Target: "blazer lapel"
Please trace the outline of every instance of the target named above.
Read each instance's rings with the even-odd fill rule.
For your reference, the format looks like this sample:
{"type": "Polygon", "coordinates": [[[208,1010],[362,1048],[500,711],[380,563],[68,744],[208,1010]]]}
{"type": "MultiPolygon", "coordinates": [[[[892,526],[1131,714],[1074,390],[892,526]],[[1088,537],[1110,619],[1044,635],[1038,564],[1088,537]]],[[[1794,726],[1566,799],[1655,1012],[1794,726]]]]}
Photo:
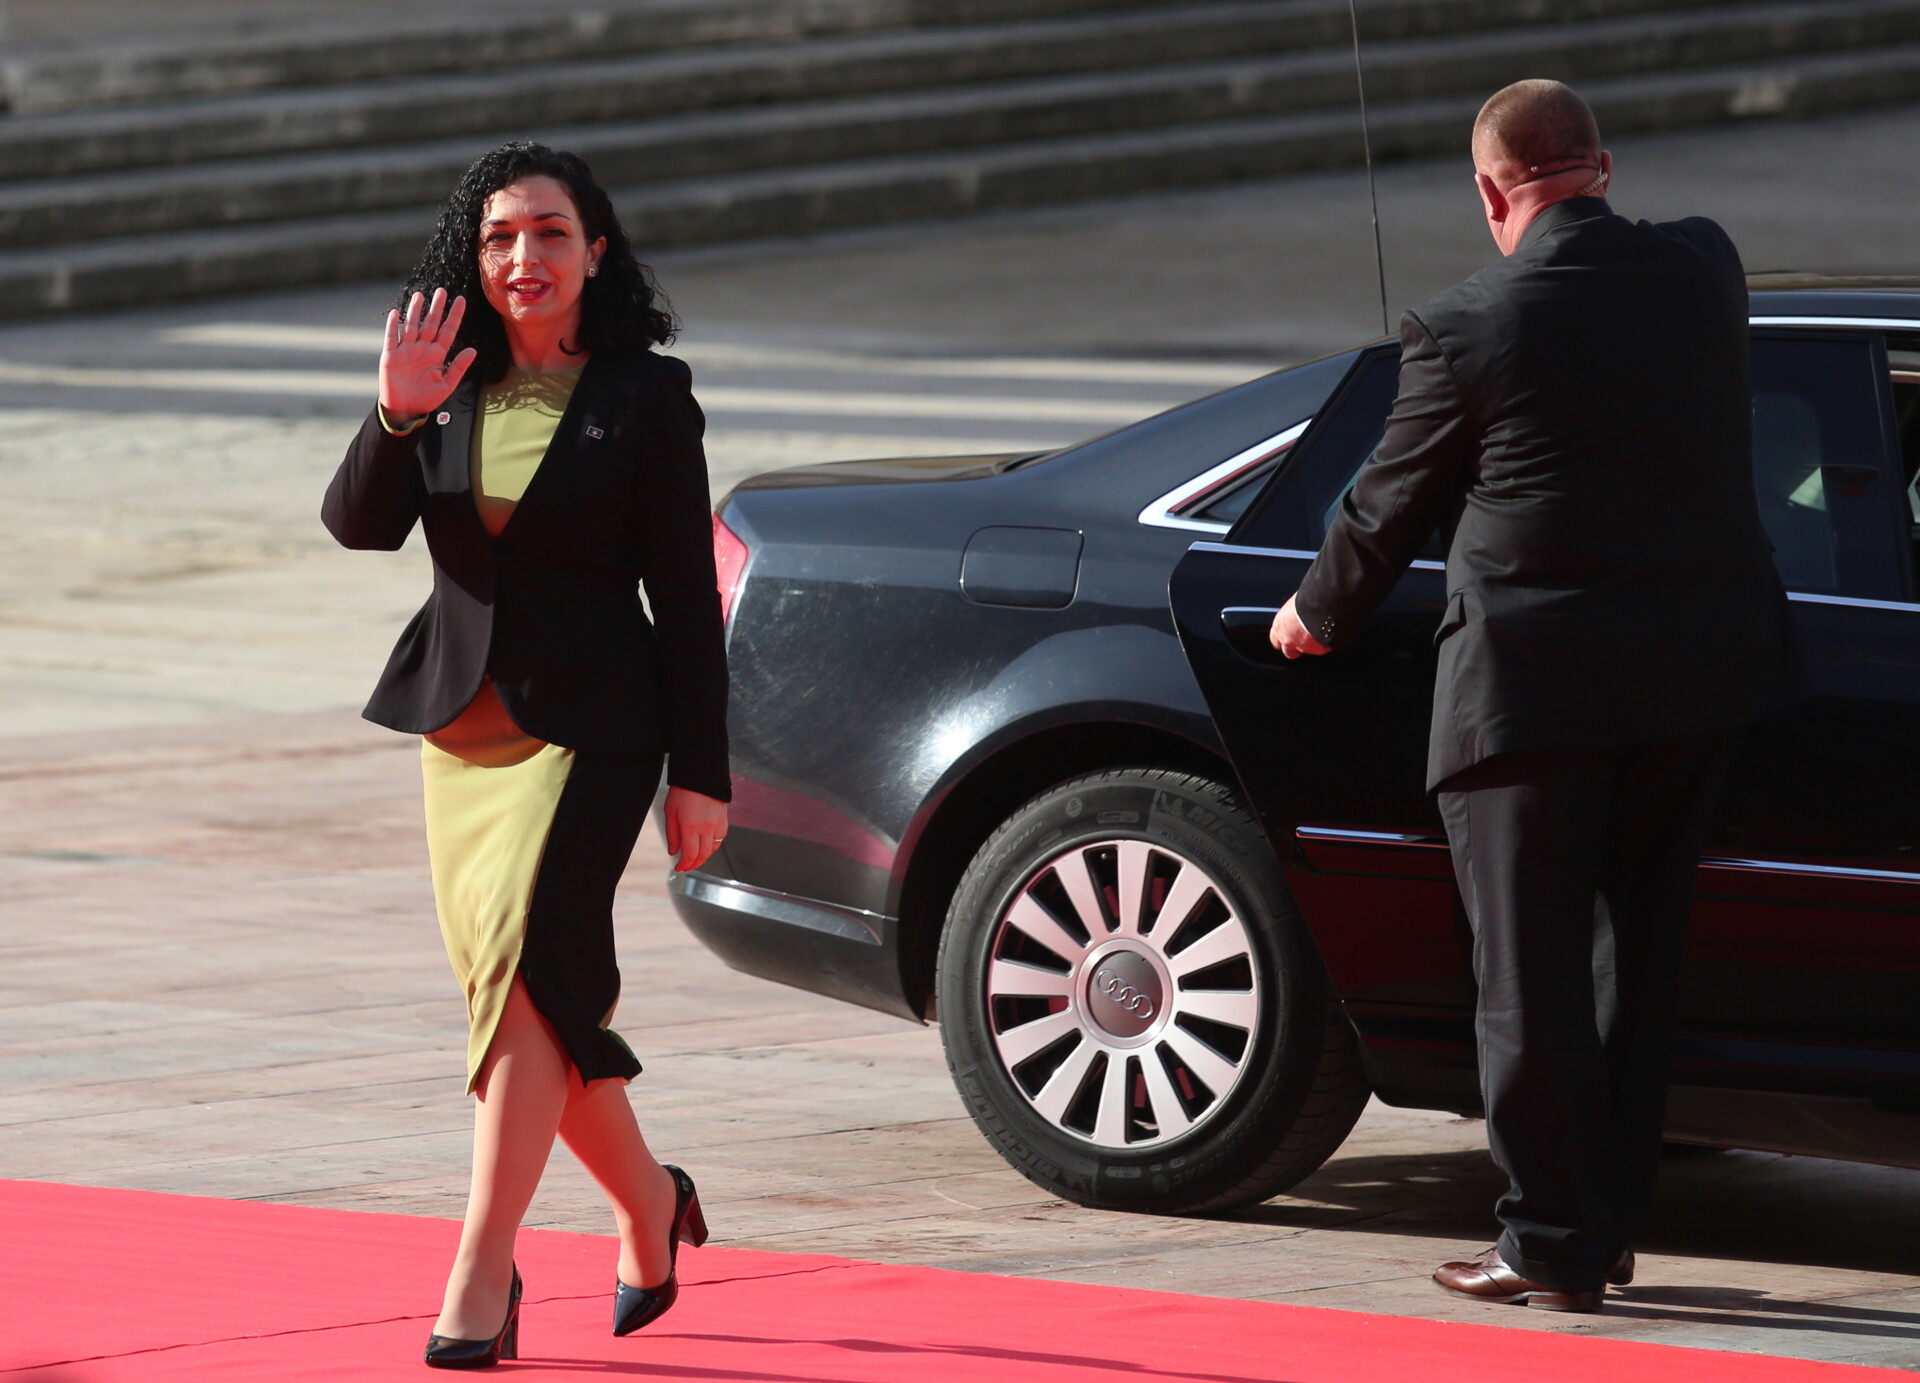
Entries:
{"type": "Polygon", "coordinates": [[[439,453],[436,465],[435,488],[463,501],[466,510],[472,514],[474,525],[479,526],[478,512],[474,509],[470,455],[476,423],[480,389],[478,382],[469,376],[442,405],[435,416],[447,419],[439,427],[439,453]]]}
{"type": "Polygon", "coordinates": [[[464,588],[490,590],[494,560],[490,540],[474,506],[469,461],[479,386],[469,378],[431,415],[430,435],[421,447],[421,466],[427,490],[426,533],[437,566],[464,588]]]}

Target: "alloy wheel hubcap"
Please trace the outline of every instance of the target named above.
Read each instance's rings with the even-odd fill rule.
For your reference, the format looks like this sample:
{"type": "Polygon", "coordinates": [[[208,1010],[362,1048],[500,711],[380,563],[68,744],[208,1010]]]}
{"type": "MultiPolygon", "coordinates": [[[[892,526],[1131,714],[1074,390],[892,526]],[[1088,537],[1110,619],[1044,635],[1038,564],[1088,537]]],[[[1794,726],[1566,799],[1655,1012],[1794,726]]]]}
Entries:
{"type": "Polygon", "coordinates": [[[1137,1044],[1149,1038],[1164,1022],[1169,981],[1162,964],[1158,964],[1151,949],[1116,940],[1092,954],[1082,968],[1085,976],[1084,1006],[1092,1028],[1113,1045],[1137,1044]]]}
{"type": "Polygon", "coordinates": [[[1247,928],[1218,882],[1200,864],[1159,843],[1115,838],[1073,847],[1043,862],[1016,893],[995,926],[984,985],[989,1025],[1000,1064],[1037,1113],[1062,1133],[1113,1150],[1138,1150],[1190,1133],[1222,1109],[1250,1066],[1262,1008],[1259,971],[1247,928]]]}

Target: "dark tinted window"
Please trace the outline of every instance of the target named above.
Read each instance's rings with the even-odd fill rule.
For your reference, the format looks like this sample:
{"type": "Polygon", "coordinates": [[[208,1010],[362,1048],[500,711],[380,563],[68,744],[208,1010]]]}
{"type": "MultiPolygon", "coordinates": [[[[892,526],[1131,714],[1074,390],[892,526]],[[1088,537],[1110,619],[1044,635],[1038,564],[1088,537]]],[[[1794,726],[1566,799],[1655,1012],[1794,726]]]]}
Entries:
{"type": "Polygon", "coordinates": [[[1326,412],[1293,448],[1293,455],[1280,470],[1279,478],[1262,493],[1229,536],[1231,542],[1276,548],[1318,549],[1327,525],[1364,461],[1378,445],[1397,389],[1399,363],[1397,353],[1376,351],[1361,358],[1326,412]]]}
{"type": "Polygon", "coordinates": [[[1229,525],[1236,523],[1260,491],[1281,459],[1277,457],[1272,461],[1263,463],[1204,503],[1181,512],[1181,516],[1229,525]]]}
{"type": "Polygon", "coordinates": [[[1913,591],[1920,596],[1920,350],[1903,345],[1889,351],[1890,374],[1896,424],[1902,456],[1910,531],[1910,547],[1913,569],[1913,591]]]}
{"type": "Polygon", "coordinates": [[[1202,520],[1232,526],[1259,494],[1273,473],[1288,460],[1292,446],[1298,439],[1299,424],[1294,424],[1276,435],[1283,440],[1265,439],[1248,462],[1245,452],[1230,459],[1240,467],[1223,481],[1172,508],[1170,513],[1184,519],[1202,520]]]}
{"type": "Polygon", "coordinates": [[[1752,354],[1755,484],[1762,520],[1775,549],[1775,562],[1789,590],[1895,599],[1905,593],[1904,524],[1894,502],[1905,481],[1888,451],[1876,343],[1864,340],[1780,337],[1756,337],[1752,354]]]}

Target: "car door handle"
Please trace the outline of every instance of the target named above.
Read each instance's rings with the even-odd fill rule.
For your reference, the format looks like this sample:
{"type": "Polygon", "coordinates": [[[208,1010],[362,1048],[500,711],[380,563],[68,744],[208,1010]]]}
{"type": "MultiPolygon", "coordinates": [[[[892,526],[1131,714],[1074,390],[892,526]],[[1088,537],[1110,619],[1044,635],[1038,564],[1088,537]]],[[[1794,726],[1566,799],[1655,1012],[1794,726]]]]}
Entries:
{"type": "Polygon", "coordinates": [[[1227,607],[1220,612],[1221,626],[1230,644],[1243,655],[1262,661],[1285,661],[1283,655],[1270,644],[1270,630],[1279,607],[1227,607]]]}

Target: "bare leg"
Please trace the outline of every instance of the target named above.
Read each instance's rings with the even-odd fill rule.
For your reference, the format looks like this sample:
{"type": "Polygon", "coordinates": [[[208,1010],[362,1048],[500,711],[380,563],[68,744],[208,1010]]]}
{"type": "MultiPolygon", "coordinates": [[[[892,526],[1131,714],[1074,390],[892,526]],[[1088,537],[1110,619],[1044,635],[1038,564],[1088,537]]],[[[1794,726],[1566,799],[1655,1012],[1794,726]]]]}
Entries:
{"type": "Polygon", "coordinates": [[[519,978],[514,978],[478,1082],[471,1188],[460,1243],[433,1334],[466,1339],[490,1338],[504,1322],[510,1291],[515,1237],[545,1167],[568,1097],[571,1068],[559,1039],[529,999],[519,978]]]}
{"type": "Polygon", "coordinates": [[[563,1140],[612,1201],[621,1241],[618,1279],[631,1287],[658,1287],[666,1278],[670,1269],[667,1235],[677,1198],[672,1178],[654,1158],[641,1135],[622,1080],[604,1078],[582,1087],[576,1074],[570,1086],[570,1097],[558,1129],[563,1140]]]}

